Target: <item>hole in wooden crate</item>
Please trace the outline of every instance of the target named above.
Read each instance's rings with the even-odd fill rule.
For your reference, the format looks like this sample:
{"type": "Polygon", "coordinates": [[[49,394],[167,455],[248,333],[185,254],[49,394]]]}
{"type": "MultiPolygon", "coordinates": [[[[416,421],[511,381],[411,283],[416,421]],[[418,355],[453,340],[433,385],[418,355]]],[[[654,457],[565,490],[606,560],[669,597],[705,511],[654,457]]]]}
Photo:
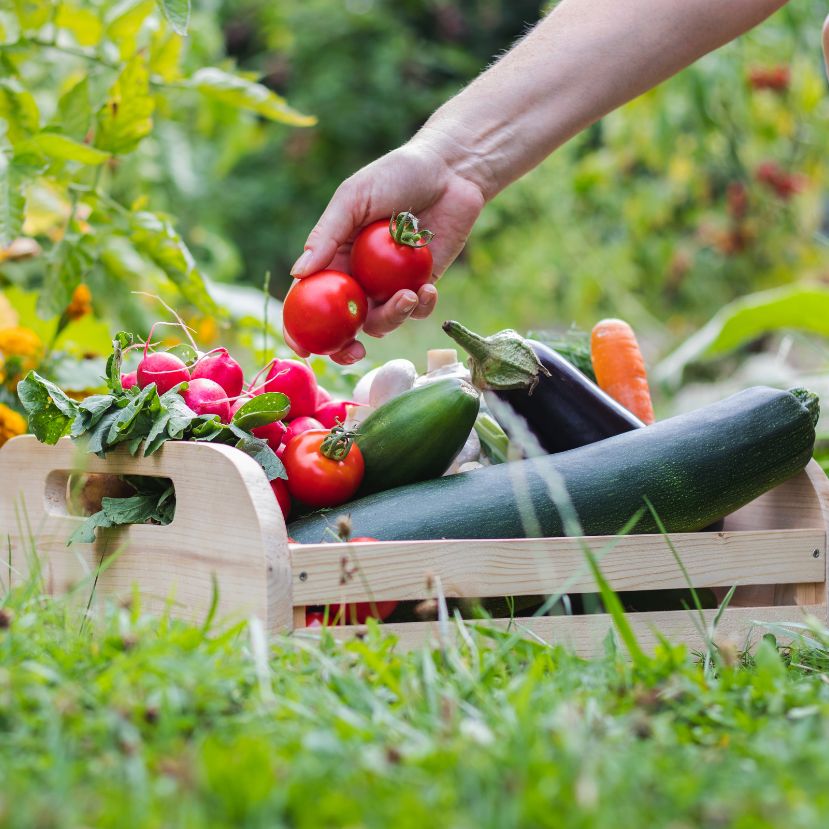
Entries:
{"type": "Polygon", "coordinates": [[[82,517],[87,517],[100,511],[103,507],[103,498],[111,498],[121,499],[142,495],[150,497],[159,497],[170,488],[175,489],[171,479],[162,477],[106,474],[102,473],[70,472],[64,470],[52,472],[47,479],[45,495],[47,513],[56,514],[65,514],[82,517]]]}

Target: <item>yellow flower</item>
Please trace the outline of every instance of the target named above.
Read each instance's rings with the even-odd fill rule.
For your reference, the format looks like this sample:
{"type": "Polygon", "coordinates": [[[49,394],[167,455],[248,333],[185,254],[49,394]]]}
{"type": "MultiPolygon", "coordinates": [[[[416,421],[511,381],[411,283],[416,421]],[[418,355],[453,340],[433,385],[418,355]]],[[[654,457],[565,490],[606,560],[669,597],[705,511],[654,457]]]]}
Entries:
{"type": "Polygon", "coordinates": [[[202,318],[197,322],[196,329],[196,338],[199,343],[207,345],[211,345],[217,341],[219,334],[219,330],[216,321],[213,317],[208,316],[202,318]]]}
{"type": "Polygon", "coordinates": [[[26,432],[27,426],[25,418],[4,404],[0,404],[0,447],[11,438],[26,432]]]}
{"type": "Polygon", "coordinates": [[[20,379],[29,371],[36,368],[42,354],[43,344],[38,335],[31,329],[19,326],[0,329],[0,358],[4,358],[5,366],[4,377],[2,382],[7,381],[14,385],[20,379]]]}
{"type": "Polygon", "coordinates": [[[0,351],[4,356],[35,357],[40,355],[43,345],[38,335],[31,329],[20,326],[14,326],[0,330],[0,351]]]}
{"type": "Polygon", "coordinates": [[[90,290],[87,285],[81,283],[75,288],[70,302],[66,310],[67,318],[71,320],[77,320],[90,313],[92,309],[91,300],[92,298],[90,290]]]}

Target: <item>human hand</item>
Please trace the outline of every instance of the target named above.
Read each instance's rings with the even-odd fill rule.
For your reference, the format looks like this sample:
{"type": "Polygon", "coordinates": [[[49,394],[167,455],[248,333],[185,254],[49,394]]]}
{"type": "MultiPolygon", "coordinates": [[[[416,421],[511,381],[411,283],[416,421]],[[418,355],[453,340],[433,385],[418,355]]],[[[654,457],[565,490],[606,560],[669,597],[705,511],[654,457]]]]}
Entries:
{"type": "MultiPolygon", "coordinates": [[[[433,282],[439,277],[462,250],[469,233],[485,202],[483,194],[478,186],[458,173],[447,159],[425,138],[416,138],[360,170],[340,185],[307,240],[304,251],[291,270],[297,280],[327,268],[350,273],[350,251],[353,240],[363,227],[378,219],[388,219],[400,210],[409,210],[417,216],[421,227],[431,229],[436,234],[429,246],[433,257],[433,282]]],[[[381,337],[391,332],[409,318],[420,319],[428,317],[436,305],[437,291],[433,284],[426,284],[416,293],[410,290],[399,291],[387,302],[379,304],[372,303],[363,330],[368,336],[381,337]]],[[[363,345],[357,339],[331,357],[336,363],[349,364],[360,360],[366,354],[363,345]]],[[[299,356],[309,356],[285,334],[286,341],[299,356]]]]}

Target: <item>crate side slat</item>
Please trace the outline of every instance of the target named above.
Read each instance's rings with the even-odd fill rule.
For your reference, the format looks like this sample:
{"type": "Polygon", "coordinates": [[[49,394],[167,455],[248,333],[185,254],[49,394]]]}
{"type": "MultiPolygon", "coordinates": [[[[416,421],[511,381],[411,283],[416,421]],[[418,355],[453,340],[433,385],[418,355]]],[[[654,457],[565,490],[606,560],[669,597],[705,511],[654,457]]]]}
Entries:
{"type": "MultiPolygon", "coordinates": [[[[466,626],[485,625],[503,631],[509,629],[529,638],[538,638],[547,643],[566,645],[583,657],[600,656],[604,651],[605,638],[614,625],[608,614],[587,615],[519,618],[514,620],[496,619],[484,622],[465,620],[466,626]]],[[[715,639],[719,642],[729,641],[739,648],[754,646],[765,632],[763,623],[801,622],[804,612],[819,616],[825,609],[821,604],[803,607],[781,606],[726,609],[717,626],[715,639]]],[[[644,650],[650,653],[659,641],[657,631],[673,642],[684,642],[693,651],[702,651],[705,647],[687,610],[629,613],[626,617],[644,650]]],[[[383,625],[383,630],[399,638],[398,649],[409,650],[428,644],[441,645],[440,630],[437,622],[411,622],[383,625]]],[[[327,629],[338,639],[349,639],[366,631],[362,626],[338,626],[327,629]]],[[[460,645],[456,622],[451,621],[447,629],[451,641],[460,645]]],[[[319,629],[312,628],[294,632],[303,636],[320,636],[319,629]]],[[[704,612],[706,626],[710,626],[716,614],[716,609],[704,612]]]]}
{"type": "MultiPolygon", "coordinates": [[[[574,593],[597,590],[586,564],[580,538],[428,541],[309,545],[291,545],[294,603],[306,605],[355,600],[423,599],[434,593],[427,585],[429,575],[440,575],[445,595],[475,597],[548,594],[563,590],[574,593]]],[[[670,537],[693,583],[697,587],[737,584],[823,583],[825,575],[826,536],[819,528],[794,530],[675,534],[670,537]]],[[[585,539],[600,559],[601,569],[615,590],[654,590],[687,587],[686,581],[664,537],[656,534],[619,537],[598,537],[585,539]]]]}
{"type": "Polygon", "coordinates": [[[217,618],[241,618],[255,614],[274,631],[292,628],[290,565],[284,525],[264,473],[253,459],[233,448],[208,444],[168,443],[151,458],[132,457],[123,449],[114,450],[105,460],[81,451],[65,437],[55,446],[43,446],[30,435],[8,442],[0,452],[0,532],[8,537],[13,563],[12,581],[19,584],[37,566],[47,592],[88,595],[94,584],[95,598],[129,599],[135,584],[141,587],[143,608],[157,613],[169,606],[175,616],[201,622],[213,603],[214,583],[218,586],[217,618]],[[70,535],[85,519],[68,514],[66,503],[66,473],[72,471],[159,476],[172,479],[176,490],[176,514],[169,526],[135,525],[100,532],[96,543],[65,545],[70,535]],[[95,570],[104,559],[108,564],[94,580],[95,570]],[[37,561],[30,560],[29,550],[37,551],[37,561]]]}

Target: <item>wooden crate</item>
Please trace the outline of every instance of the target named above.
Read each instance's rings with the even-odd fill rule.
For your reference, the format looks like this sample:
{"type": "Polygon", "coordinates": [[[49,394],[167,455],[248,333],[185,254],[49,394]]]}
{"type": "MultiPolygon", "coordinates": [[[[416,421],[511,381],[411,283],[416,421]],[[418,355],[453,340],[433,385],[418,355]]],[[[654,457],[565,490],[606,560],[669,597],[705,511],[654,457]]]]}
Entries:
{"type": "MultiPolygon", "coordinates": [[[[212,604],[214,581],[219,587],[218,615],[227,618],[256,615],[274,633],[304,627],[304,606],[351,601],[432,599],[438,586],[445,597],[481,597],[596,592],[582,553],[585,541],[600,558],[603,572],[616,591],[679,589],[688,584],[663,536],[400,542],[298,545],[287,542],[286,528],[264,474],[256,462],[236,449],[208,444],[169,443],[151,458],[132,458],[125,450],[112,453],[104,460],[82,452],[67,438],[50,448],[25,435],[9,442],[0,452],[0,537],[4,550],[0,576],[4,584],[21,582],[37,566],[49,593],[75,592],[86,603],[95,579],[94,598],[128,598],[137,584],[144,608],[202,621],[212,604]],[[68,513],[67,482],[73,472],[129,473],[171,478],[176,488],[177,510],[170,526],[137,525],[101,532],[97,543],[66,546],[68,536],[83,519],[68,513]]],[[[675,534],[670,537],[695,587],[741,586],[718,626],[718,635],[740,646],[762,634],[763,622],[798,621],[806,610],[827,622],[826,564],[829,481],[814,461],[802,473],[728,517],[723,532],[675,534]]],[[[596,651],[612,624],[606,615],[516,618],[512,628],[551,642],[565,642],[586,655],[596,651]]],[[[628,615],[644,647],[656,642],[655,630],[699,648],[702,644],[687,610],[628,615]]],[[[406,647],[439,635],[437,622],[387,624],[406,647]]],[[[358,627],[337,627],[336,636],[352,636],[358,627]]],[[[501,628],[511,624],[506,619],[490,622],[501,628]]],[[[715,611],[704,611],[710,623],[715,611]]]]}

